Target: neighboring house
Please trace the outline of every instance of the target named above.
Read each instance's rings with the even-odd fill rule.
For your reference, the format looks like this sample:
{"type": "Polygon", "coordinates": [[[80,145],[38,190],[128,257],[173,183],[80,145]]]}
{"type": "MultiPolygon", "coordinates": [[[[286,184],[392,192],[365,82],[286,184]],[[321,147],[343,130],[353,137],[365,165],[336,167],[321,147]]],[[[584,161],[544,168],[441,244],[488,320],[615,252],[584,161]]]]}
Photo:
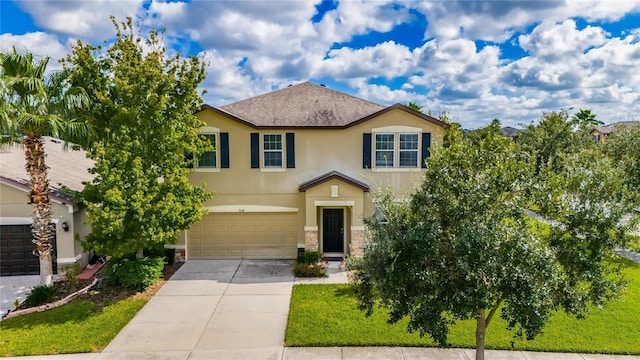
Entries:
{"type": "Polygon", "coordinates": [[[612,133],[618,130],[622,129],[626,129],[631,127],[640,125],[640,121],[624,121],[596,127],[591,130],[590,134],[595,141],[600,141],[605,139],[612,133]]]}
{"type": "MultiPolygon", "coordinates": [[[[39,257],[33,254],[35,246],[32,242],[31,226],[32,207],[29,203],[29,193],[28,178],[25,168],[24,148],[16,146],[0,148],[0,272],[1,276],[39,274],[39,257]]],[[[48,173],[52,214],[52,220],[55,225],[56,242],[54,257],[54,271],[78,263],[82,266],[86,265],[88,258],[76,236],[82,240],[89,231],[89,226],[81,223],[86,215],[82,206],[74,202],[70,195],[61,190],[61,184],[76,192],[83,189],[82,182],[93,178],[87,171],[93,164],[92,160],[86,158],[84,151],[65,151],[63,142],[53,138],[45,137],[46,164],[49,168],[48,173]]]]}
{"type": "Polygon", "coordinates": [[[500,133],[511,138],[512,139],[516,139],[518,135],[521,130],[519,129],[508,126],[507,126],[500,128],[500,133]]]}
{"type": "Polygon", "coordinates": [[[207,124],[200,131],[214,144],[214,150],[205,154],[199,159],[194,172],[189,175],[193,185],[206,184],[206,189],[215,191],[215,198],[204,204],[210,213],[183,234],[176,245],[179,254],[189,259],[240,258],[296,258],[299,249],[318,250],[326,256],[360,255],[365,241],[363,218],[371,215],[377,210],[368,192],[380,187],[392,186],[398,198],[405,196],[421,182],[425,158],[430,155],[430,148],[441,144],[446,123],[400,104],[384,106],[306,82],[221,107],[203,106],[196,115],[207,124]]]}

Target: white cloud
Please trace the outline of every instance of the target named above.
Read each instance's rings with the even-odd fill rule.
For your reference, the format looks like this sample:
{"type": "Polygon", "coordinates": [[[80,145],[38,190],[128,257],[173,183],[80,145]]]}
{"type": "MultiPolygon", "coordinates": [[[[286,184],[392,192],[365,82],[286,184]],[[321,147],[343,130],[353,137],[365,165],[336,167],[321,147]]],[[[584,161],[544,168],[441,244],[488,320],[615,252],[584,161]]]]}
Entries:
{"type": "Polygon", "coordinates": [[[372,76],[383,77],[389,79],[399,76],[406,76],[413,68],[414,60],[414,56],[410,50],[405,46],[389,41],[370,47],[366,47],[362,49],[353,49],[346,47],[329,51],[327,58],[322,63],[320,68],[316,69],[313,75],[324,76],[329,76],[337,80],[348,81],[352,81],[358,79],[365,79],[372,76]]]}
{"type": "Polygon", "coordinates": [[[122,21],[128,16],[135,18],[142,10],[141,6],[144,0],[123,0],[61,1],[31,0],[17,3],[23,10],[32,16],[35,24],[47,30],[77,38],[92,40],[105,40],[114,36],[114,28],[109,16],[114,15],[118,21],[122,21]]]}
{"type": "Polygon", "coordinates": [[[544,58],[564,59],[566,61],[567,57],[572,58],[581,54],[586,50],[592,47],[600,46],[607,42],[607,34],[601,27],[588,26],[581,30],[577,30],[575,21],[570,19],[558,24],[546,21],[539,25],[529,35],[520,35],[518,39],[521,47],[532,55],[544,58]]]}
{"type": "Polygon", "coordinates": [[[2,51],[6,51],[14,47],[20,52],[28,51],[35,56],[49,56],[48,71],[57,70],[61,70],[62,66],[58,61],[67,55],[70,48],[60,43],[56,36],[42,32],[34,32],[21,35],[15,35],[7,33],[0,35],[0,42],[2,51]]]}

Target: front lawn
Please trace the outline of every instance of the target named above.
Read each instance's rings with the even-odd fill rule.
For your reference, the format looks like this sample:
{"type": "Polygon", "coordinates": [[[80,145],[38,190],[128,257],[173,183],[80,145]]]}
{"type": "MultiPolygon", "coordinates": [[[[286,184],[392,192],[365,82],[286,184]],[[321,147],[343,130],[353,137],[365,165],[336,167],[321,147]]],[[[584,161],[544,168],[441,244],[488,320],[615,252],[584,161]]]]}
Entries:
{"type": "MultiPolygon", "coordinates": [[[[147,302],[180,267],[183,263],[176,263],[172,265],[165,265],[163,272],[164,280],[160,280],[143,292],[139,293],[125,288],[109,284],[101,286],[97,286],[66,305],[38,313],[34,313],[4,320],[0,322],[0,357],[13,356],[40,355],[94,352],[102,350],[138,312],[147,302]]],[[[102,269],[101,277],[106,275],[102,269]]]]}
{"type": "Polygon", "coordinates": [[[94,352],[103,349],[133,317],[148,300],[134,297],[120,300],[97,311],[99,306],[92,302],[82,299],[77,299],[64,306],[46,311],[4,320],[0,323],[0,356],[15,356],[49,354],[94,352]]]}
{"type": "MultiPolygon", "coordinates": [[[[434,346],[431,340],[406,332],[406,321],[392,325],[386,323],[386,312],[377,308],[372,317],[368,318],[356,308],[356,300],[349,286],[342,284],[330,285],[294,285],[285,340],[287,346],[434,346]]],[[[599,353],[626,354],[640,355],[640,265],[626,260],[618,260],[624,267],[623,271],[628,283],[628,289],[620,299],[610,303],[606,309],[594,309],[585,320],[579,320],[561,313],[554,315],[544,329],[544,333],[532,341],[513,339],[513,333],[506,330],[506,322],[497,316],[487,330],[486,348],[491,349],[507,349],[541,351],[599,353]]],[[[451,328],[449,340],[452,347],[475,348],[475,321],[464,321],[451,328]]]]}

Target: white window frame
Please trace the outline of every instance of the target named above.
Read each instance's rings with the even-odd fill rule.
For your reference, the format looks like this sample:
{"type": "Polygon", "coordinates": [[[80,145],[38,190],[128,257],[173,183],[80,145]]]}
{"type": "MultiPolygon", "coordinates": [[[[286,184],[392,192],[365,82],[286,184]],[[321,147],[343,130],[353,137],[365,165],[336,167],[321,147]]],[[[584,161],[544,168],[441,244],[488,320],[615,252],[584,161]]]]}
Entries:
{"type": "Polygon", "coordinates": [[[213,152],[215,155],[215,167],[207,166],[200,166],[200,158],[196,159],[194,166],[196,172],[220,172],[220,134],[219,129],[210,127],[205,127],[200,129],[198,136],[203,135],[208,136],[213,135],[215,140],[215,145],[213,150],[206,152],[213,152]]]}
{"type": "Polygon", "coordinates": [[[420,151],[420,133],[398,133],[398,163],[397,161],[398,168],[402,168],[413,169],[419,167],[420,151]],[[416,149],[402,149],[400,145],[401,145],[402,137],[404,135],[416,135],[416,149]],[[411,152],[416,154],[416,163],[410,166],[402,165],[401,160],[401,156],[399,155],[405,152],[411,152]]]}
{"type": "Polygon", "coordinates": [[[419,131],[397,131],[395,132],[387,131],[372,132],[372,140],[373,144],[372,149],[373,171],[420,171],[421,169],[420,159],[421,153],[421,141],[422,133],[419,131]],[[377,149],[377,135],[393,135],[394,138],[392,166],[379,166],[377,162],[377,155],[378,151],[392,151],[389,149],[377,149]],[[400,141],[401,135],[417,135],[417,149],[404,150],[400,149],[400,141]],[[417,160],[414,166],[402,166],[400,163],[400,152],[413,152],[417,153],[417,160]]]}
{"type": "Polygon", "coordinates": [[[261,133],[260,136],[261,169],[264,171],[284,171],[285,167],[286,156],[285,151],[285,137],[283,133],[261,133]],[[280,137],[280,141],[281,149],[277,150],[269,149],[265,149],[265,136],[272,136],[274,135],[280,137]],[[268,152],[273,153],[281,153],[281,161],[280,166],[266,166],[266,158],[265,154],[268,152]]]}
{"type": "Polygon", "coordinates": [[[396,167],[397,163],[396,159],[397,139],[396,133],[383,132],[379,132],[374,134],[374,151],[373,157],[374,163],[374,167],[379,168],[392,168],[396,167]],[[393,147],[390,149],[378,149],[378,144],[377,137],[380,135],[389,135],[393,136],[393,147]],[[389,166],[378,166],[378,152],[391,152],[392,156],[390,160],[392,164],[389,166]]]}

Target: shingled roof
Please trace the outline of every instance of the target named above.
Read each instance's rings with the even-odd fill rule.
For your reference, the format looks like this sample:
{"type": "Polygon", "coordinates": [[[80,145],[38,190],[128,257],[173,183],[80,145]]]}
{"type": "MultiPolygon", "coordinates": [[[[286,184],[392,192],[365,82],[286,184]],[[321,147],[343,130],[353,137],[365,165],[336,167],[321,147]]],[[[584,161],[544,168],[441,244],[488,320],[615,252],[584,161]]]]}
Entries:
{"type": "MultiPolygon", "coordinates": [[[[84,151],[65,150],[63,141],[46,136],[44,138],[44,147],[46,156],[45,163],[49,168],[47,172],[52,195],[65,198],[66,194],[62,191],[60,185],[64,185],[72,190],[81,191],[84,186],[81,182],[92,180],[94,176],[87,170],[93,166],[93,160],[87,158],[84,151]]],[[[25,167],[25,157],[23,148],[15,146],[0,148],[0,181],[22,189],[27,192],[29,179],[25,167]]]]}
{"type": "Polygon", "coordinates": [[[287,127],[343,127],[386,108],[386,106],[378,104],[308,82],[304,82],[275,91],[220,107],[220,109],[252,125],[260,127],[270,126],[287,127]]]}
{"type": "Polygon", "coordinates": [[[636,126],[640,125],[640,121],[622,121],[624,122],[619,122],[601,126],[595,128],[591,131],[598,131],[599,133],[607,135],[617,130],[622,129],[631,128],[632,126],[636,126]]]}

